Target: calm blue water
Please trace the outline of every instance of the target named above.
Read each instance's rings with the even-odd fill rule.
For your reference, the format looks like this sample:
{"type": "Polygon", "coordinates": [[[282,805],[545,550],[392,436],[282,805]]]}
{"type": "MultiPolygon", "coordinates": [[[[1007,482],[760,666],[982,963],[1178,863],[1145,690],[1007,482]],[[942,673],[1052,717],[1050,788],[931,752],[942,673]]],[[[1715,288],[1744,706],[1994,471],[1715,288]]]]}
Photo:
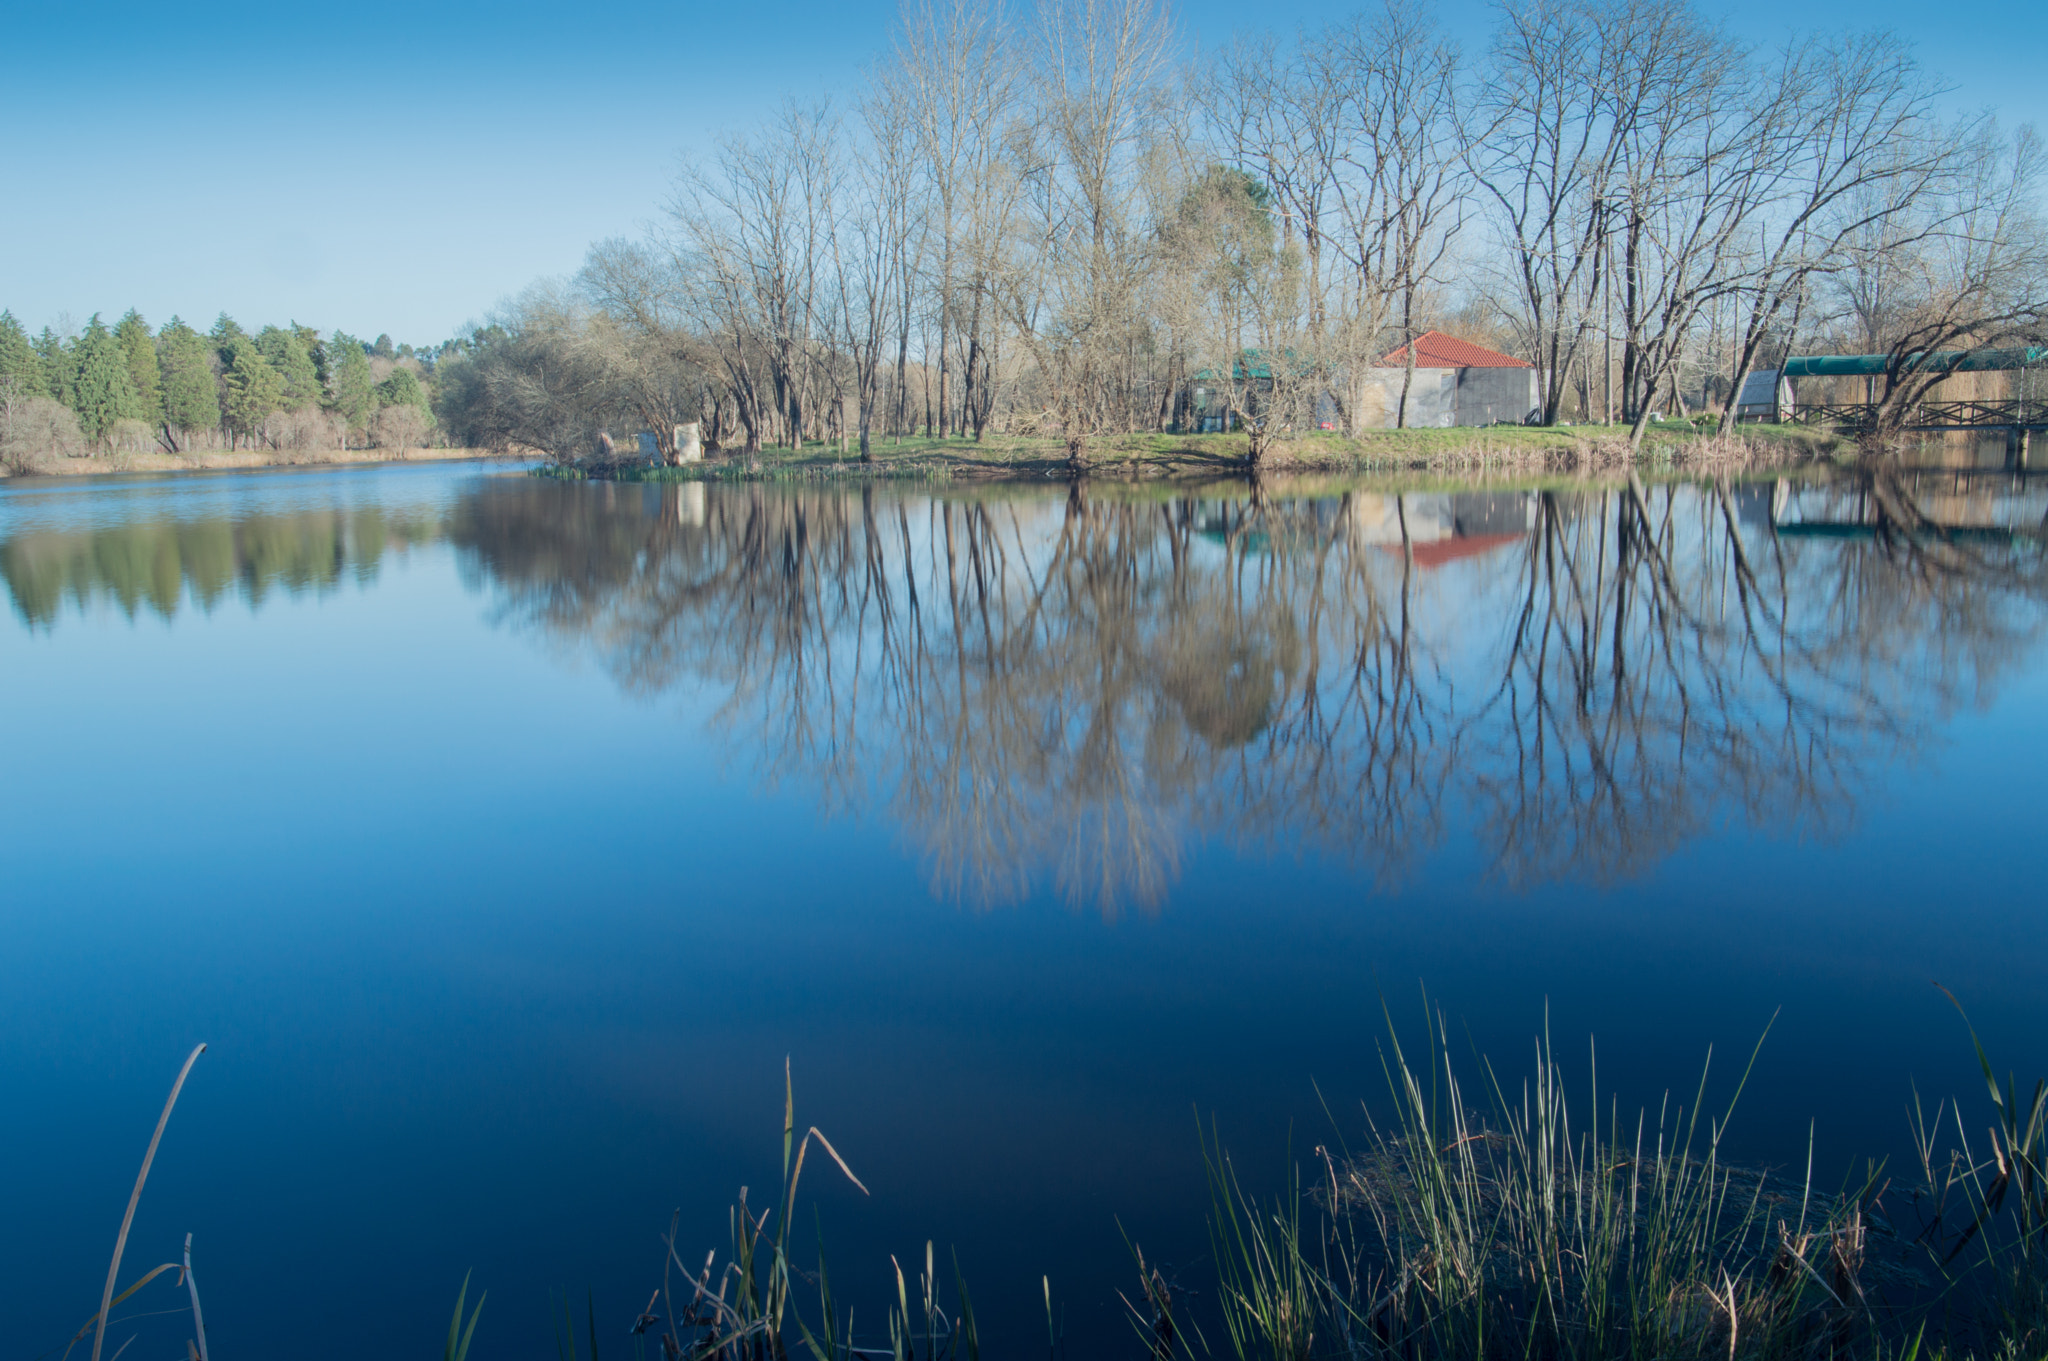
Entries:
{"type": "MultiPolygon", "coordinates": [[[[1125,1233],[1203,1284],[1198,1116],[1213,1117],[1251,1179],[1330,1135],[1378,1091],[1382,995],[1415,1031],[1430,1003],[1513,1075],[1542,1024],[1629,1107],[1693,1085],[1711,1044],[1719,1093],[1777,1012],[1730,1140],[1739,1158],[1799,1162],[1811,1127],[1824,1180],[1903,1149],[1911,1089],[1983,1103],[1963,1026],[1932,980],[1957,992],[2000,1065],[2048,1073],[2042,774],[2048,749],[2047,578],[2036,491],[1954,479],[1903,488],[1929,516],[1982,531],[1944,542],[1868,533],[1884,497],[1862,488],[1609,489],[1547,495],[1216,486],[1193,494],[605,487],[448,466],[0,487],[0,694],[0,1092],[0,1282],[23,1350],[57,1349],[93,1310],[137,1160],[183,1054],[208,1042],[163,1143],[122,1276],[173,1258],[189,1230],[218,1355],[432,1348],[465,1272],[491,1291],[478,1356],[545,1352],[548,1289],[594,1290],[602,1329],[620,1339],[656,1282],[672,1210],[686,1261],[727,1243],[731,1196],[776,1183],[785,1056],[802,1124],[821,1126],[873,1194],[864,1198],[816,1161],[804,1180],[842,1295],[879,1312],[890,1263],[956,1247],[997,1355],[1023,1355],[1043,1339],[1043,1275],[1082,1355],[1124,1343],[1125,1233]]],[[[175,1315],[115,1327],[136,1360],[182,1356],[188,1327],[175,1315]]],[[[179,1305],[165,1278],[124,1307],[137,1316],[179,1305]]]]}

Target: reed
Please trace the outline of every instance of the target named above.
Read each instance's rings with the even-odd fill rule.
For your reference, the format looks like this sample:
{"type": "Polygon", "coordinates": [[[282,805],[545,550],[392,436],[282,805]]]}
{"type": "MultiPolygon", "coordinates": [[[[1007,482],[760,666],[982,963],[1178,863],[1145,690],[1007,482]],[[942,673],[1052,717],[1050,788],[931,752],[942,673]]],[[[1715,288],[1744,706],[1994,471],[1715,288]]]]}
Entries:
{"type": "Polygon", "coordinates": [[[1337,1357],[1414,1361],[1773,1361],[1855,1355],[1899,1360],[1969,1355],[2011,1361],[2048,1352],[2048,1084],[2024,1101],[2010,1076],[2001,1088],[1980,1045],[1977,1052],[1998,1114],[1986,1152],[1973,1152],[1949,1106],[1918,1132],[1923,1180],[1908,1214],[1894,1217],[1881,1165],[1831,1194],[1814,1186],[1810,1146],[1804,1176],[1792,1181],[1725,1164],[1721,1143],[1756,1056],[1753,1051],[1725,1107],[1709,1112],[1705,1069],[1690,1102],[1623,1120],[1611,1097],[1604,1111],[1596,1088],[1576,1112],[1547,1032],[1537,1040],[1532,1075],[1511,1087],[1482,1059],[1473,1082],[1461,1076],[1442,1016],[1432,1018],[1427,1056],[1410,1057],[1390,1020],[1382,1051],[1391,1114],[1368,1123],[1358,1148],[1316,1149],[1317,1185],[1292,1181],[1270,1201],[1248,1194],[1213,1131],[1203,1139],[1218,1296],[1230,1356],[1268,1361],[1337,1357]],[[1946,1158],[1935,1153],[1942,1122],[1953,1122],[1955,1145],[1946,1158]]]}

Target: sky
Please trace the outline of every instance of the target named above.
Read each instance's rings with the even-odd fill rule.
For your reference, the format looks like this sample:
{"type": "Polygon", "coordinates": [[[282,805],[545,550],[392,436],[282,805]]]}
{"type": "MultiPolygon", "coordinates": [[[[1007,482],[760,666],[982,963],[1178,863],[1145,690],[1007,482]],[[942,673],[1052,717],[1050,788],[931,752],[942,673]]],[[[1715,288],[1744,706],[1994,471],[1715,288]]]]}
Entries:
{"type": "MultiPolygon", "coordinates": [[[[247,327],[288,321],[425,346],[455,334],[535,279],[573,273],[592,241],[639,233],[656,218],[682,159],[761,118],[787,96],[852,95],[866,66],[889,49],[897,0],[618,0],[600,5],[459,0],[398,10],[222,1],[198,7],[107,1],[16,8],[0,49],[0,302],[33,330],[137,307],[155,325],[176,314],[203,326],[224,309],[247,327]]],[[[1958,109],[1996,109],[2003,121],[2048,127],[2048,88],[2037,72],[2048,22],[2035,0],[1988,0],[1953,10],[1898,0],[1700,3],[1740,41],[1769,47],[1804,32],[1888,27],[1915,39],[1921,62],[1952,86],[1958,109]]],[[[1192,59],[1249,30],[1290,31],[1353,13],[1358,0],[1280,0],[1262,5],[1186,0],[1174,12],[1192,59]]],[[[1471,52],[1483,48],[1493,12],[1485,0],[1437,0],[1444,24],[1471,52]]]]}

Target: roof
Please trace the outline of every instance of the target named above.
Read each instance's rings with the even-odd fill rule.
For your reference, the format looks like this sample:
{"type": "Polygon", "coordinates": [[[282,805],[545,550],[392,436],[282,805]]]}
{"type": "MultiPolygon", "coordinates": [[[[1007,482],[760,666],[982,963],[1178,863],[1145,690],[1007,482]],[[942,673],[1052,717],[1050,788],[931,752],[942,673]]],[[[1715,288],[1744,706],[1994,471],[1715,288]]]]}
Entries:
{"type": "MultiPolygon", "coordinates": [[[[2048,349],[2036,346],[2020,348],[1922,352],[1905,357],[1902,370],[1921,372],[1999,371],[2032,367],[2048,362],[2048,349]]],[[[1845,356],[1810,356],[1787,359],[1783,371],[1786,377],[1879,375],[1886,372],[1894,357],[1889,354],[1845,356]]]]}
{"type": "MultiPolygon", "coordinates": [[[[1488,535],[1457,536],[1428,543],[1412,543],[1409,550],[1416,567],[1434,569],[1463,558],[1482,556],[1509,545],[1525,541],[1529,536],[1525,534],[1496,534],[1488,535]]],[[[1394,554],[1400,554],[1404,551],[1400,544],[1380,544],[1381,549],[1394,554]]]]}
{"type": "MultiPolygon", "coordinates": [[[[1530,363],[1432,329],[1417,337],[1414,343],[1416,366],[1426,368],[1534,368],[1530,363]]],[[[1402,345],[1380,359],[1382,367],[1406,366],[1406,347],[1402,345]]]]}
{"type": "MultiPolygon", "coordinates": [[[[1255,347],[1241,350],[1233,366],[1232,381],[1254,380],[1267,382],[1273,378],[1272,368],[1264,350],[1255,347]]],[[[1299,377],[1309,372],[1309,367],[1293,349],[1282,351],[1290,376],[1299,377]]],[[[1213,367],[1205,367],[1192,375],[1196,382],[1217,382],[1221,376],[1221,371],[1213,367]]]]}

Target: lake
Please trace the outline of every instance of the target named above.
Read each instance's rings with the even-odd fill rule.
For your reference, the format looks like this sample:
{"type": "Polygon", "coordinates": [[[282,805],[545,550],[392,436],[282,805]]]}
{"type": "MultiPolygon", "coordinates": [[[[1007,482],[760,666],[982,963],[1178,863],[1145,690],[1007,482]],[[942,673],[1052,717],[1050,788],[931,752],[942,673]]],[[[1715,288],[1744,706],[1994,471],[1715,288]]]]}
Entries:
{"type": "MultiPolygon", "coordinates": [[[[205,1040],[142,1199],[122,1283],[192,1243],[211,1339],[221,1356],[431,1350],[466,1273],[490,1291],[477,1356],[544,1353],[552,1289],[594,1299],[603,1345],[618,1347],[658,1281],[672,1213],[684,1262],[728,1245],[732,1197],[774,1199],[787,1060],[799,1128],[820,1127],[870,1194],[813,1152],[797,1210],[803,1262],[823,1235],[837,1293],[875,1326],[894,1271],[957,1252],[992,1356],[1039,1354],[1047,1288],[1074,1355],[1139,1352],[1117,1292],[1137,1293],[1126,1236],[1200,1294],[1207,1254],[1199,1125],[1213,1124],[1247,1182],[1266,1189],[1382,1099],[1388,1015],[1413,1042],[1431,1015],[1516,1082],[1545,1026],[1583,1089],[1628,1111],[1707,1086],[1717,1111],[1769,1025],[1726,1145],[1741,1160],[1814,1166],[1830,1187],[1869,1157],[1904,1158],[1914,1090],[1990,1119],[1954,991],[2000,1066],[2048,1074],[2048,929],[2041,886],[2048,720],[2048,481],[1997,472],[1699,483],[842,486],[557,483],[478,464],[0,486],[3,875],[0,884],[1,1277],[25,1351],[57,1350],[94,1308],[134,1172],[178,1063],[205,1040]]],[[[166,1276],[116,1312],[138,1358],[182,1356],[189,1328],[166,1276]]]]}

